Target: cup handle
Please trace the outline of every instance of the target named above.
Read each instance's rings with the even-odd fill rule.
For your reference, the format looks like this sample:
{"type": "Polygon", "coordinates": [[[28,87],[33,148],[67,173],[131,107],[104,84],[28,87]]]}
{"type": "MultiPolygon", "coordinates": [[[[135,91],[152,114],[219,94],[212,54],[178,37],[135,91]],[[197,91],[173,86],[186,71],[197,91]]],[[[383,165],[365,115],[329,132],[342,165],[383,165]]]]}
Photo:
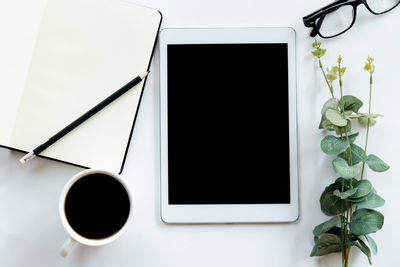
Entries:
{"type": "Polygon", "coordinates": [[[75,247],[78,242],[72,238],[70,236],[64,243],[61,248],[60,251],[60,255],[65,258],[70,254],[75,247]]]}

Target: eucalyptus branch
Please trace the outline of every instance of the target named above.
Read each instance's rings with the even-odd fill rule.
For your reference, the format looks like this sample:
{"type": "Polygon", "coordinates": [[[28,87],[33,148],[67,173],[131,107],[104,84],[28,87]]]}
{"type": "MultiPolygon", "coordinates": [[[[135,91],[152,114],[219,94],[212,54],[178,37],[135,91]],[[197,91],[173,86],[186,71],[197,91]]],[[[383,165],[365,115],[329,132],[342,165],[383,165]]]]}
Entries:
{"type": "Polygon", "coordinates": [[[372,171],[381,172],[388,170],[389,166],[374,154],[367,155],[367,149],[369,133],[369,128],[377,123],[375,119],[381,115],[371,114],[372,76],[374,71],[373,58],[368,57],[364,69],[370,73],[370,88],[368,113],[358,112],[364,103],[355,96],[343,94],[343,78],[346,68],[342,66],[342,57],[338,56],[337,65],[330,68],[324,69],[321,58],[325,55],[327,49],[321,49],[321,42],[315,41],[312,45],[314,49],[312,53],[317,58],[322,73],[332,97],[326,101],[322,108],[321,113],[320,129],[336,133],[337,137],[333,134],[325,136],[321,142],[321,148],[324,153],[336,156],[332,163],[334,170],[339,176],[334,182],[326,187],[320,198],[321,211],[332,218],[325,222],[316,226],[313,231],[315,243],[310,256],[322,256],[330,253],[341,252],[342,256],[342,267],[348,267],[351,247],[358,247],[367,257],[371,264],[371,250],[375,255],[377,248],[375,242],[369,234],[374,233],[382,228],[384,219],[383,215],[374,209],[383,205],[384,201],[377,193],[370,181],[363,179],[366,164],[372,171]],[[367,128],[365,145],[363,149],[355,143],[358,133],[351,133],[351,124],[355,119],[367,128]],[[333,83],[337,79],[339,83],[340,99],[334,98],[333,83]],[[362,161],[360,180],[356,178],[360,173],[360,165],[362,161]]]}
{"type": "Polygon", "coordinates": [[[363,161],[362,166],[361,175],[360,179],[363,179],[365,164],[367,153],[367,149],[369,133],[370,126],[371,122],[371,117],[370,119],[371,113],[371,107],[372,95],[373,75],[375,69],[375,65],[372,65],[374,59],[368,56],[367,61],[367,62],[364,68],[365,70],[369,72],[370,76],[369,98],[369,100],[368,117],[367,122],[366,139],[365,144],[363,161]]]}
{"type": "MultiPolygon", "coordinates": [[[[344,266],[347,266],[348,262],[349,253],[350,253],[351,246],[347,246],[348,241],[351,239],[351,233],[348,229],[350,214],[349,210],[352,210],[352,205],[350,202],[350,208],[345,211],[346,215],[344,225],[344,247],[342,253],[342,259],[344,253],[344,266]]],[[[344,73],[346,68],[341,68],[342,57],[339,55],[337,62],[338,64],[337,68],[334,67],[335,72],[337,72],[339,78],[340,96],[340,101],[341,105],[342,117],[345,110],[345,108],[343,98],[343,82],[342,77],[344,73]]],[[[352,161],[351,148],[350,145],[347,149],[348,157],[348,165],[352,167],[352,161]]],[[[346,136],[346,142],[350,144],[348,136],[348,131],[347,124],[344,128],[345,138],[346,136]]],[[[349,186],[351,190],[352,188],[352,180],[350,180],[349,186]]],[[[343,210],[342,213],[344,213],[343,210]]],[[[343,193],[343,188],[342,191],[343,193]]]]}
{"type": "Polygon", "coordinates": [[[333,87],[332,82],[329,82],[329,80],[326,73],[325,72],[321,59],[321,58],[326,52],[326,50],[321,48],[321,43],[316,41],[313,43],[313,47],[317,50],[315,50],[312,52],[314,56],[316,56],[318,59],[319,67],[321,70],[324,78],[330,91],[332,98],[334,98],[333,87]]]}
{"type": "Polygon", "coordinates": [[[326,74],[324,70],[324,68],[320,58],[318,58],[319,66],[322,72],[329,89],[331,94],[332,98],[334,98],[333,87],[332,82],[329,82],[326,74]]]}

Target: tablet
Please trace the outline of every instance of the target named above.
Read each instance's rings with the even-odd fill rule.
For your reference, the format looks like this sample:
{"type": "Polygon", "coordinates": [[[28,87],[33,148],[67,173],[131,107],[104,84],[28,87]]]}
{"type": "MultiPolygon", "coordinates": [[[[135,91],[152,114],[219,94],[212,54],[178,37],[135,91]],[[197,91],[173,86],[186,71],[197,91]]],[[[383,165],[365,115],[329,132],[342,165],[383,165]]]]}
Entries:
{"type": "Polygon", "coordinates": [[[167,223],[240,223],[285,222],[295,221],[298,217],[297,124],[296,119],[295,35],[294,29],[289,28],[223,28],[219,29],[163,29],[160,35],[160,105],[161,153],[161,219],[167,223]]]}

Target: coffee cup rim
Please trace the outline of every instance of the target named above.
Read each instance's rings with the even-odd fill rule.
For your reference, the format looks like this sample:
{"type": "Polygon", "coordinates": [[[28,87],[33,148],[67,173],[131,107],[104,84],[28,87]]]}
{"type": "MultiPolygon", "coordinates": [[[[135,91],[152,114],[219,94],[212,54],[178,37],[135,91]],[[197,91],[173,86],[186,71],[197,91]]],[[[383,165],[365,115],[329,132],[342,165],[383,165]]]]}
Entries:
{"type": "Polygon", "coordinates": [[[80,243],[90,246],[101,246],[109,243],[117,239],[122,235],[126,228],[132,216],[133,208],[134,204],[132,194],[130,188],[120,175],[111,172],[107,170],[99,169],[89,169],[80,172],[74,175],[64,186],[61,192],[59,200],[59,216],[64,227],[64,228],[71,238],[75,240],[80,243]],[[70,225],[66,217],[65,210],[65,203],[66,197],[72,185],[80,179],[91,174],[104,174],[112,177],[122,184],[126,191],[128,195],[130,203],[130,208],[128,217],[123,227],[119,231],[112,235],[108,237],[100,239],[90,239],[83,236],[76,232],[70,225]]]}

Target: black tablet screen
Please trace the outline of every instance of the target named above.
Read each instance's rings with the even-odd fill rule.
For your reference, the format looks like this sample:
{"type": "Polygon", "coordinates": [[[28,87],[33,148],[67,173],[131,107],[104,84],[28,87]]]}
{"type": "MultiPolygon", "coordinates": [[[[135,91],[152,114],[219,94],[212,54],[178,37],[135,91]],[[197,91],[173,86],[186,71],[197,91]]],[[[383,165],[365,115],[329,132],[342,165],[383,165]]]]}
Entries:
{"type": "Polygon", "coordinates": [[[289,154],[288,75],[288,53],[287,44],[190,44],[168,45],[168,162],[169,204],[251,204],[290,203],[289,154]]]}

